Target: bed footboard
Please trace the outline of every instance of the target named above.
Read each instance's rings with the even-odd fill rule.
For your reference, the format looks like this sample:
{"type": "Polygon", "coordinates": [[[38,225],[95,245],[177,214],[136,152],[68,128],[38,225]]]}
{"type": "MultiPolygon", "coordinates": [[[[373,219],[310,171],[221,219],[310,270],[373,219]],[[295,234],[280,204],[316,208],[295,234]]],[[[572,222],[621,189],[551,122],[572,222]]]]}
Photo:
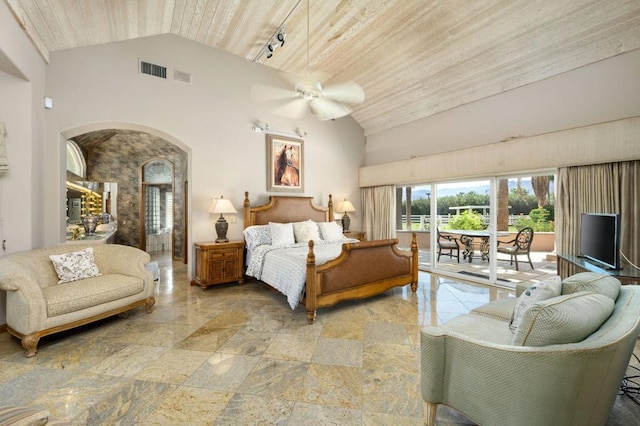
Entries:
{"type": "Polygon", "coordinates": [[[302,303],[306,306],[307,314],[307,321],[312,324],[315,320],[317,308],[331,306],[341,301],[365,298],[380,294],[393,287],[411,284],[412,291],[416,292],[418,281],[418,254],[417,235],[413,233],[410,251],[397,249],[398,239],[379,240],[364,242],[343,244],[341,254],[335,259],[320,266],[316,265],[313,240],[309,242],[309,252],[307,258],[306,289],[305,296],[302,303]]]}

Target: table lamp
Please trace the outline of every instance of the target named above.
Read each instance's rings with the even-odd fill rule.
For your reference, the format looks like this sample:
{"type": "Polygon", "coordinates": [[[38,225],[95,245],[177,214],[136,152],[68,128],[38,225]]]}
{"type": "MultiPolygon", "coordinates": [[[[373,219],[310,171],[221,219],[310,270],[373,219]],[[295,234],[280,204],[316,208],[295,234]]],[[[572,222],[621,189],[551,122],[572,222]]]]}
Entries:
{"type": "Polygon", "coordinates": [[[338,205],[337,212],[345,212],[341,220],[342,222],[343,232],[349,231],[350,222],[350,218],[347,213],[356,211],[351,202],[345,200],[338,205]]]}
{"type": "Polygon", "coordinates": [[[227,232],[228,228],[228,224],[226,220],[223,216],[223,214],[236,214],[237,212],[234,207],[228,199],[224,199],[222,195],[219,199],[213,199],[210,207],[208,211],[210,213],[216,214],[220,214],[220,216],[216,222],[215,227],[218,238],[214,241],[217,243],[223,243],[229,241],[226,237],[227,232]]]}

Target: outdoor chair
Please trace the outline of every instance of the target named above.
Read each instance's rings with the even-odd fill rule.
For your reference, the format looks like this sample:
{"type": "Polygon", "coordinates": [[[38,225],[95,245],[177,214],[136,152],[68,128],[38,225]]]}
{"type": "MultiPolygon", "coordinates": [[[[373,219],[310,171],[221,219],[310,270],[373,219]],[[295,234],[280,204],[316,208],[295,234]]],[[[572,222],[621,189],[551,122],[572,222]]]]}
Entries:
{"type": "Polygon", "coordinates": [[[437,260],[439,261],[443,250],[445,255],[449,255],[450,258],[456,258],[459,264],[460,248],[457,239],[451,236],[447,235],[441,235],[439,229],[437,231],[438,255],[437,260]],[[454,255],[454,250],[455,252],[455,256],[454,255]]]}
{"type": "Polygon", "coordinates": [[[534,269],[530,256],[530,249],[534,235],[533,228],[527,227],[519,231],[514,239],[506,242],[498,241],[497,252],[500,253],[510,255],[510,265],[512,265],[515,259],[516,270],[519,271],[518,258],[519,255],[526,255],[531,268],[534,269]]]}

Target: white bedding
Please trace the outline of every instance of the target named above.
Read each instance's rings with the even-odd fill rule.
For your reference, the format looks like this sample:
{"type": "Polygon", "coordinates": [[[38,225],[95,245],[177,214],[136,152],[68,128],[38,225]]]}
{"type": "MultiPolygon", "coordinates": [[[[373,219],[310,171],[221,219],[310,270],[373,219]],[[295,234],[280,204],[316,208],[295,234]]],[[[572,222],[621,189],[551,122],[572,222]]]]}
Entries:
{"type": "MultiPolygon", "coordinates": [[[[247,254],[248,261],[246,275],[254,277],[270,285],[285,295],[291,308],[295,309],[304,294],[306,275],[306,261],[309,249],[307,243],[297,243],[282,247],[275,247],[271,245],[260,245],[247,254]]],[[[314,252],[316,259],[316,265],[321,265],[337,257],[341,252],[343,242],[358,242],[358,239],[345,239],[341,241],[333,242],[321,240],[314,242],[314,252]]]]}

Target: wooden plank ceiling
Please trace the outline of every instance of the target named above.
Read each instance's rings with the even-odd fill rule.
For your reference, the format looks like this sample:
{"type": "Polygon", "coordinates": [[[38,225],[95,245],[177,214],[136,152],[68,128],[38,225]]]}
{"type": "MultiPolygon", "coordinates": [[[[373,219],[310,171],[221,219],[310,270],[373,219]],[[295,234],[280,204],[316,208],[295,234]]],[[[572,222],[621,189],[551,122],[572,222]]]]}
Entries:
{"type": "MultiPolygon", "coordinates": [[[[355,81],[365,90],[366,100],[351,113],[369,135],[586,65],[640,47],[640,1],[606,0],[310,0],[310,68],[329,77],[326,83],[355,81]]],[[[271,67],[304,77],[307,66],[307,0],[7,0],[16,17],[46,59],[49,52],[160,34],[170,33],[253,60],[285,20],[286,43],[269,59],[262,55],[259,61],[271,67]]]]}

